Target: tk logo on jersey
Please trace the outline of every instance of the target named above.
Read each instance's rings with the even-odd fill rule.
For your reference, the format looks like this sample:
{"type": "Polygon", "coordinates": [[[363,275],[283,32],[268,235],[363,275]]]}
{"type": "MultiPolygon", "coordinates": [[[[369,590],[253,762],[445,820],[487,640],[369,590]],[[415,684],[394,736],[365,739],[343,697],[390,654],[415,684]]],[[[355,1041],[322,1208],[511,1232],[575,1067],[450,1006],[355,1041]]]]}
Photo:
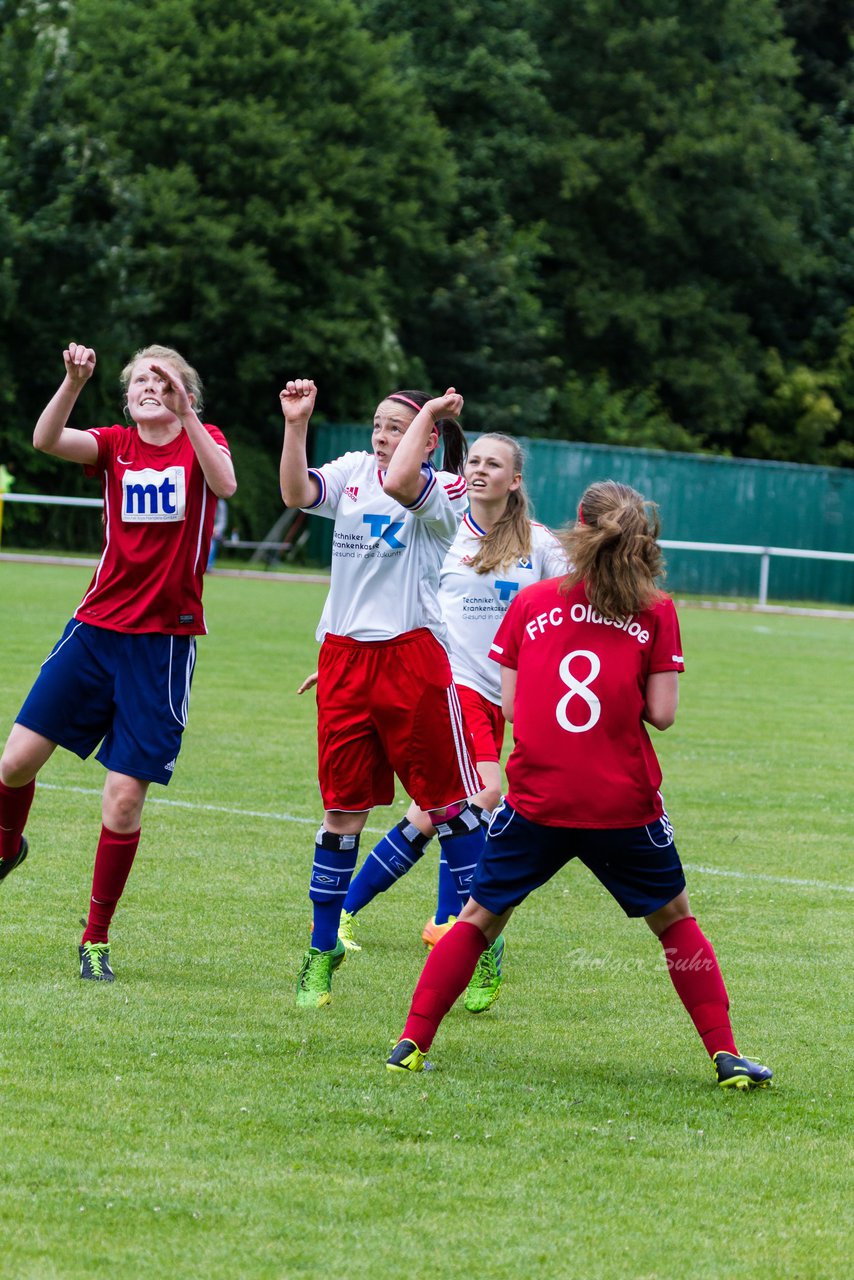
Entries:
{"type": "Polygon", "coordinates": [[[515,592],[519,590],[520,586],[518,582],[507,581],[496,579],[494,583],[494,587],[501,602],[509,602],[512,598],[515,592]]]}
{"type": "Polygon", "coordinates": [[[397,533],[405,526],[403,521],[392,520],[390,516],[383,514],[366,513],[363,517],[363,522],[369,526],[371,538],[378,538],[394,549],[402,549],[407,545],[396,537],[397,533]]]}

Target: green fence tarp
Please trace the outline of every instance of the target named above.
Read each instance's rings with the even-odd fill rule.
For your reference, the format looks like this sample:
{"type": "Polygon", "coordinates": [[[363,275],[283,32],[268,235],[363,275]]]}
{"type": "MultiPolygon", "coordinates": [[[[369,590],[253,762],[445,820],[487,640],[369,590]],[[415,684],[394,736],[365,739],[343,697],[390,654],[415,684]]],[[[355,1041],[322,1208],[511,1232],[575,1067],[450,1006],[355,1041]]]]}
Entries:
{"type": "MultiPolygon", "coordinates": [[[[537,439],[520,441],[526,451],[525,480],[537,519],[556,529],[574,517],[582,491],[591,481],[611,478],[630,484],[660,505],[663,539],[755,545],[846,552],[854,552],[854,470],[537,439]]],[[[759,556],[668,550],[667,588],[677,592],[754,597],[758,596],[759,556]]],[[[796,599],[832,603],[854,603],[854,563],[771,558],[769,596],[774,599],[796,599]]],[[[312,463],[316,466],[345,452],[370,449],[370,426],[326,425],[312,432],[312,463]]],[[[313,516],[309,548],[313,560],[330,563],[332,522],[313,516]]]]}

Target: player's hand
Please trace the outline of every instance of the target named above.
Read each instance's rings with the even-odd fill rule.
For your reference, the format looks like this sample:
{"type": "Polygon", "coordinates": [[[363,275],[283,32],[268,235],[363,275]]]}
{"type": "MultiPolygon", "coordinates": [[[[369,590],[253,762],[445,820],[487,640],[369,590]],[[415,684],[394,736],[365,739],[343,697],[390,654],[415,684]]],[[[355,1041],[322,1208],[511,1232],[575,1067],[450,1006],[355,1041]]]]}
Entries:
{"type": "Polygon", "coordinates": [[[160,378],[163,384],[160,394],[161,403],[180,420],[194,412],[192,402],[186,389],[180,378],[175,376],[174,372],[162,365],[152,362],[149,366],[150,370],[160,378]]]}
{"type": "Polygon", "coordinates": [[[295,379],[287,382],[284,388],[280,393],[280,401],[286,426],[293,427],[306,427],[315,406],[317,391],[316,385],[312,379],[295,379]]]}
{"type": "Polygon", "coordinates": [[[76,390],[81,388],[94,372],[96,361],[95,351],[81,344],[71,342],[63,352],[63,359],[67,377],[76,390]]]}
{"type": "Polygon", "coordinates": [[[464,402],[462,395],[458,393],[452,387],[447,389],[446,393],[442,396],[429,400],[424,407],[430,411],[435,421],[448,417],[458,418],[463,408],[464,402]]]}
{"type": "Polygon", "coordinates": [[[305,678],[297,690],[297,694],[300,695],[315,687],[318,682],[318,671],[316,670],[305,678]]]}

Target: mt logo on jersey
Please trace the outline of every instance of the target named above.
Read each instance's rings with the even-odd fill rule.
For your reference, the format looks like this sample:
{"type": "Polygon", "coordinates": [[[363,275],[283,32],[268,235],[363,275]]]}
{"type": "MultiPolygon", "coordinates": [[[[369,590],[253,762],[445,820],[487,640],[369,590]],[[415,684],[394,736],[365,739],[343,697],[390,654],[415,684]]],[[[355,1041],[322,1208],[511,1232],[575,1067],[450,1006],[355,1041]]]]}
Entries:
{"type": "Polygon", "coordinates": [[[146,468],[138,470],[127,470],[122,475],[122,523],[173,522],[183,521],[185,517],[186,495],[185,474],[183,466],[172,466],[161,470],[146,468]]]}

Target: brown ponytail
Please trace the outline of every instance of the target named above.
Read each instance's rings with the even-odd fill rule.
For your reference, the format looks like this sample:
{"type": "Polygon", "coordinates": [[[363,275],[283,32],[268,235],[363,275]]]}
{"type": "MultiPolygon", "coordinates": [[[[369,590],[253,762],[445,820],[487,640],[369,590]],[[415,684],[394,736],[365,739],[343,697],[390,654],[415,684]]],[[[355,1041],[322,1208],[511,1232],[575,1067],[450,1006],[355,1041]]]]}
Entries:
{"type": "MultiPolygon", "coordinates": [[[[454,418],[445,418],[436,421],[435,425],[441,442],[444,448],[443,469],[462,475],[468,450],[464,433],[458,421],[454,418]]],[[[433,397],[427,393],[417,390],[403,390],[390,393],[386,399],[405,404],[416,411],[421,408],[433,397]]]]}
{"type": "Polygon", "coordinates": [[[439,420],[436,424],[443,444],[443,468],[448,471],[463,475],[468,448],[464,433],[458,421],[452,417],[439,420]]]}
{"type": "Polygon", "coordinates": [[[578,523],[564,531],[559,538],[572,568],[562,584],[565,591],[583,580],[589,601],[597,612],[608,618],[622,618],[647,608],[661,595],[656,581],[664,577],[664,563],[657,540],[660,527],[657,507],[630,486],[609,480],[589,485],[581,500],[578,523]]]}

